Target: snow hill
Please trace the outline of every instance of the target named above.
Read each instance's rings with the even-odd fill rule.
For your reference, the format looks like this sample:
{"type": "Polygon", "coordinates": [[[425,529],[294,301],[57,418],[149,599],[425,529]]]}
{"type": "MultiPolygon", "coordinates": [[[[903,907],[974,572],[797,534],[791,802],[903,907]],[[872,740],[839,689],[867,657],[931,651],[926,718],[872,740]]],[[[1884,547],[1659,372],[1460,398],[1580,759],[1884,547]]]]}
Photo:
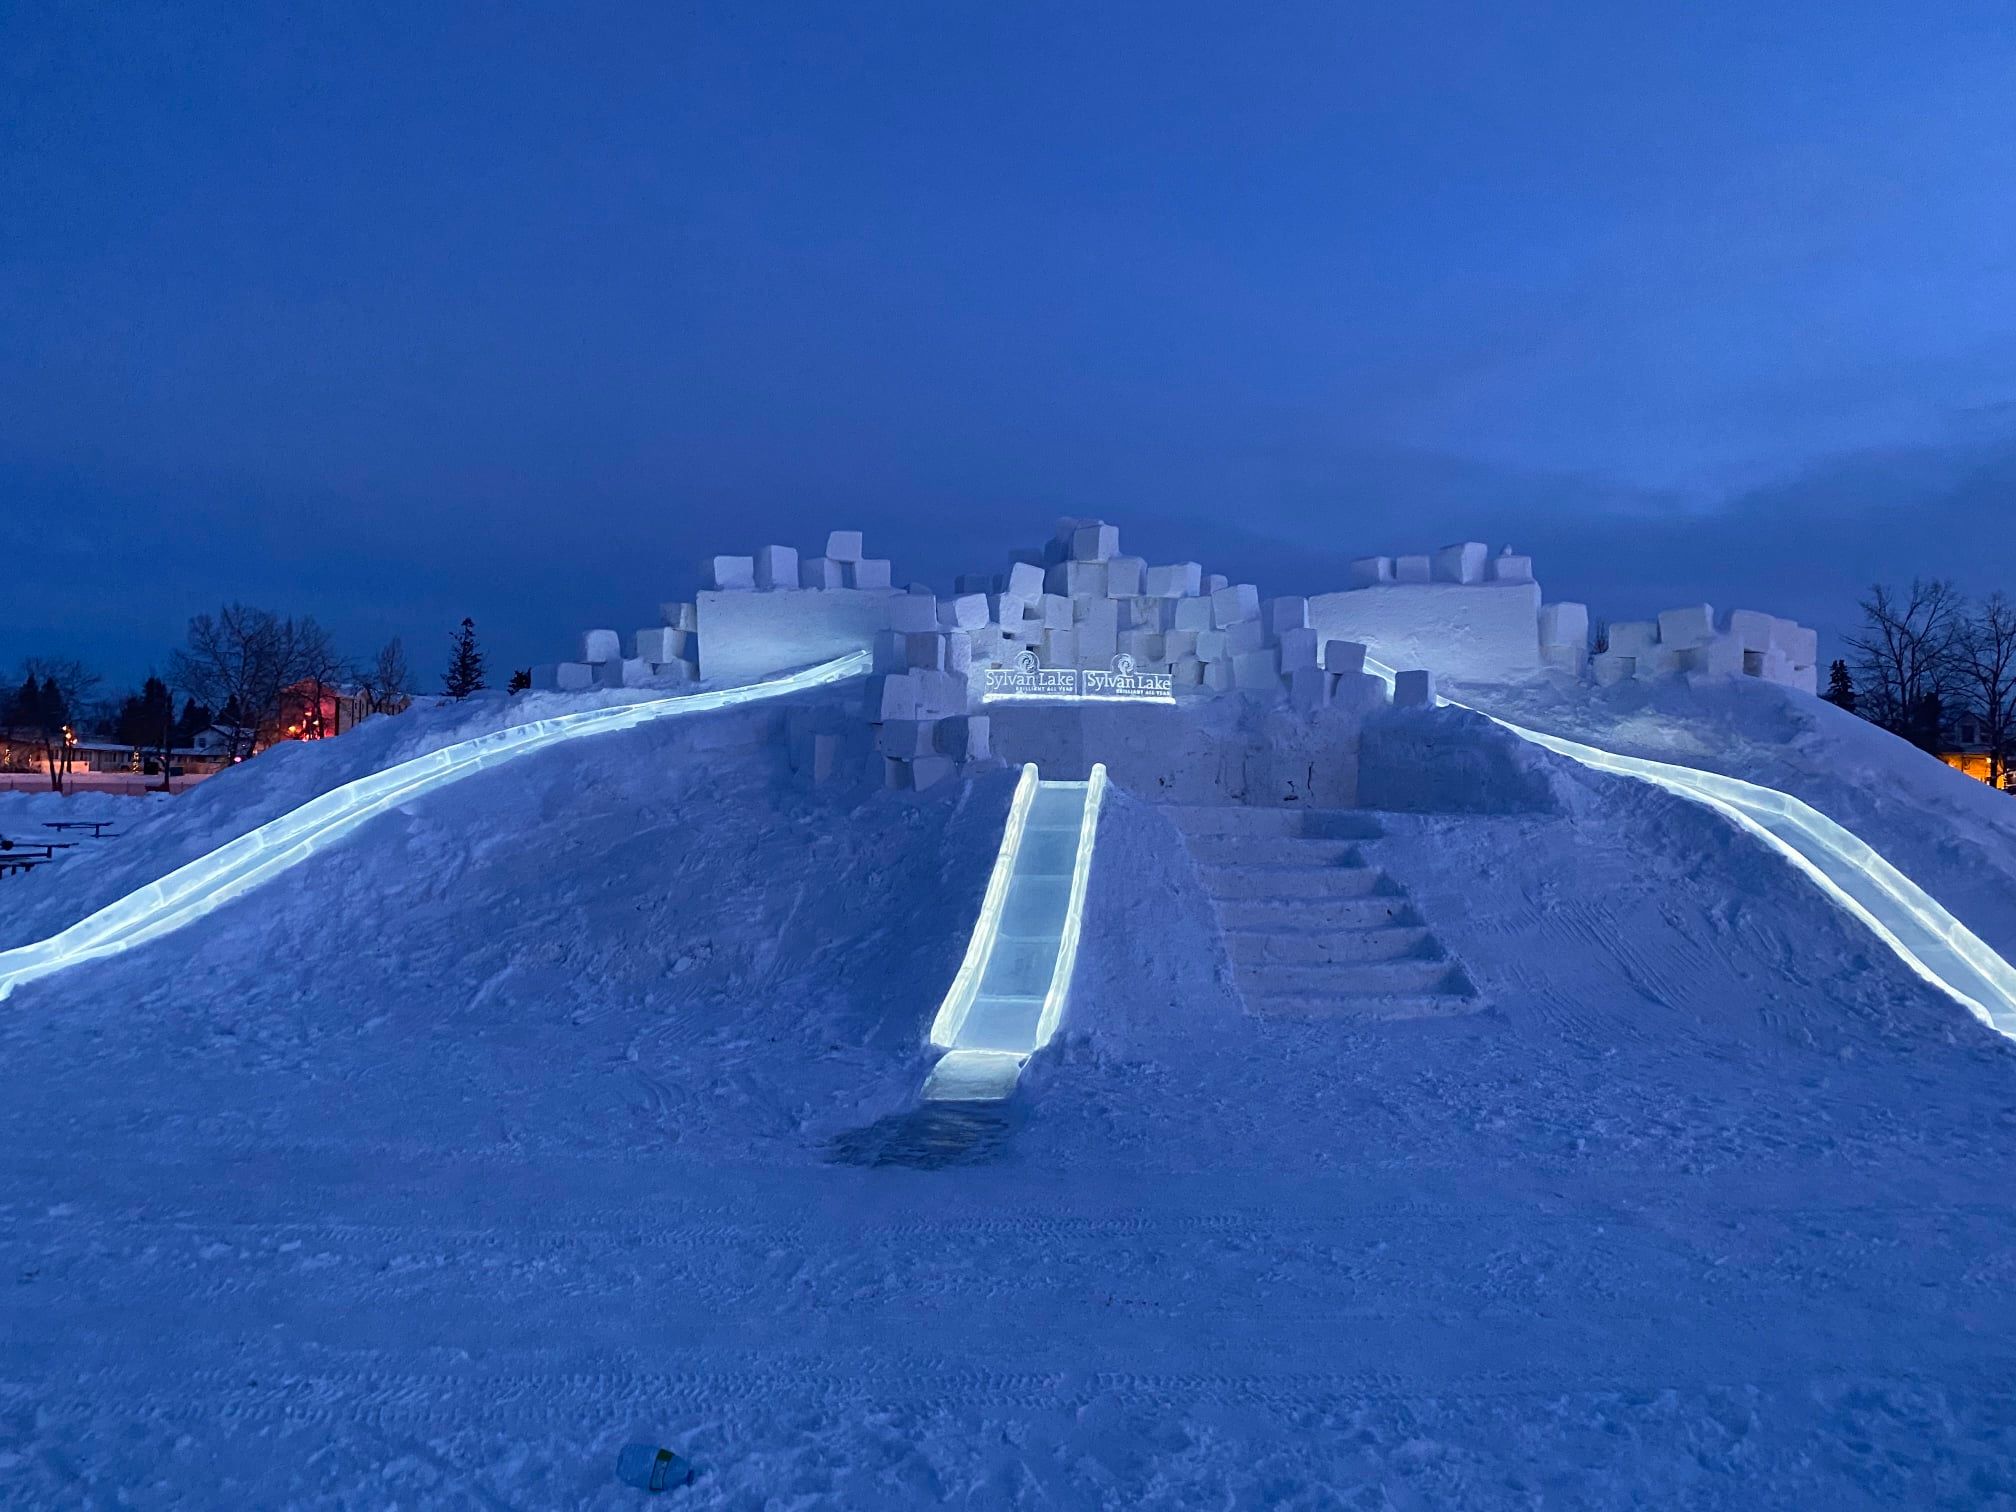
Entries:
{"type": "MultiPolygon", "coordinates": [[[[1249,1014],[1194,855],[1170,813],[1123,790],[1107,796],[1069,1017],[1003,1109],[920,1110],[925,1030],[960,961],[1016,778],[1005,768],[918,794],[810,790],[746,710],[551,749],[419,799],[168,939],[22,987],[0,1012],[0,1505],[634,1506],[613,1470],[625,1442],[666,1443],[698,1464],[692,1507],[1986,1507],[2014,1505],[2016,1049],[1921,980],[1752,839],[1695,805],[1562,762],[1453,710],[1393,710],[1387,739],[1472,750],[1461,788],[1417,787],[1367,842],[1475,988],[1474,1011],[1404,1021],[1249,1014]]],[[[1586,694],[1502,690],[1495,711],[1616,749],[1707,765],[1796,792],[1872,841],[2000,951],[2016,953],[2007,801],[1855,720],[1767,686],[1668,683],[1586,694]]],[[[316,794],[417,752],[540,713],[537,695],[369,723],[342,739],[275,752],[169,803],[133,803],[120,837],[0,887],[0,946],[36,939],[316,794]]],[[[55,799],[0,796],[0,834],[38,825],[55,799]]]]}

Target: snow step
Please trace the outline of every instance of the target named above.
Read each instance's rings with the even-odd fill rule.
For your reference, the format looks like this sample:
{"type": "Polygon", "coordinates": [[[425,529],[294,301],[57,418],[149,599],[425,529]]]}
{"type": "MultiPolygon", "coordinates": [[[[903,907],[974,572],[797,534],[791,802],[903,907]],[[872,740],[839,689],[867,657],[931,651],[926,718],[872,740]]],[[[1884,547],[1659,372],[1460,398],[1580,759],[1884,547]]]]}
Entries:
{"type": "Polygon", "coordinates": [[[1444,994],[1467,996],[1470,989],[1460,970],[1444,959],[1400,958],[1380,961],[1246,964],[1238,969],[1239,984],[1249,999],[1288,996],[1347,996],[1380,997],[1444,994]]]}
{"type": "Polygon", "coordinates": [[[1361,866],[1366,863],[1358,843],[1348,840],[1301,836],[1247,835],[1214,832],[1190,837],[1188,843],[1195,860],[1207,864],[1264,864],[1310,866],[1361,866]]]}
{"type": "Polygon", "coordinates": [[[1237,835],[1339,839],[1377,839],[1385,833],[1376,818],[1364,811],[1232,805],[1193,805],[1169,804],[1160,808],[1188,836],[1237,835]]]}
{"type": "Polygon", "coordinates": [[[1355,897],[1311,899],[1268,898],[1219,901],[1217,907],[1221,930],[1268,929],[1290,929],[1306,934],[1334,931],[1368,930],[1395,925],[1418,925],[1423,921],[1403,893],[1355,897]]]}
{"type": "Polygon", "coordinates": [[[1199,868],[1206,889],[1215,900],[1279,899],[1284,900],[1328,900],[1398,893],[1381,872],[1367,867],[1206,865],[1199,868]]]}
{"type": "Polygon", "coordinates": [[[1412,958],[1439,959],[1441,948],[1427,927],[1415,925],[1347,931],[1313,931],[1292,928],[1230,929],[1223,932],[1228,955],[1235,965],[1278,963],[1355,963],[1412,958]]]}
{"type": "Polygon", "coordinates": [[[1338,1019],[1390,1021],[1451,1017],[1473,1012],[1478,1005],[1474,994],[1430,994],[1371,997],[1356,995],[1303,994],[1299,995],[1247,996],[1247,1010],[1255,1016],[1284,1019],[1338,1019]]]}

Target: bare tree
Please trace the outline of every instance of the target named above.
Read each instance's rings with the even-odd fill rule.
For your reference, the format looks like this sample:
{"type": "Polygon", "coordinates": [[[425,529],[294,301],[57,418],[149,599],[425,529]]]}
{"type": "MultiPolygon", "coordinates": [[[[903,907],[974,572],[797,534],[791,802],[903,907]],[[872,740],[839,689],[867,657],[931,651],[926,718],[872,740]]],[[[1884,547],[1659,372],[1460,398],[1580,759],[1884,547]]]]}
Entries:
{"type": "Polygon", "coordinates": [[[2012,748],[2016,746],[2016,609],[1998,590],[1962,621],[1957,639],[1957,657],[1961,688],[1968,709],[1975,717],[1988,750],[1991,784],[2001,788],[2012,748]]]}
{"type": "Polygon", "coordinates": [[[402,640],[395,636],[382,647],[373,666],[358,672],[357,679],[364,693],[369,713],[397,712],[410,702],[410,673],[404,656],[402,640]]]}
{"type": "Polygon", "coordinates": [[[59,658],[30,658],[22,664],[23,683],[10,701],[5,721],[15,734],[33,739],[41,746],[52,789],[60,792],[73,763],[76,729],[101,678],[77,660],[59,658]]]}
{"type": "Polygon", "coordinates": [[[341,677],[329,640],[312,618],[283,619],[264,609],[233,603],[225,605],[216,616],[201,614],[190,620],[187,646],[171,655],[171,679],[177,688],[215,710],[229,732],[228,752],[235,760],[251,754],[262,733],[276,724],[285,691],[307,681],[318,688],[341,677]]]}
{"type": "Polygon", "coordinates": [[[1863,627],[1845,639],[1856,654],[1858,710],[1875,723],[1928,748],[1939,743],[1943,699],[1957,687],[1960,662],[1959,641],[1965,614],[1965,601],[1949,580],[1913,579],[1908,594],[1901,597],[1879,583],[1862,603],[1863,627]]]}

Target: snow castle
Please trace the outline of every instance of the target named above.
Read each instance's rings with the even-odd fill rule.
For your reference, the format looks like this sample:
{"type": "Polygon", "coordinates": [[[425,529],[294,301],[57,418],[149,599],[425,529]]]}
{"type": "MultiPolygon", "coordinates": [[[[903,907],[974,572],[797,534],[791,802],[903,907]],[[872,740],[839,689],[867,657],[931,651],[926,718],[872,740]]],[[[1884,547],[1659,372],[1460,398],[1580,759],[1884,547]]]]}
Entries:
{"type": "Polygon", "coordinates": [[[1683,675],[1756,678],[1813,693],[1818,640],[1813,630],[1761,611],[1679,606],[1650,621],[1594,625],[1585,604],[1546,601],[1529,556],[1468,541],[1423,554],[1360,557],[1338,591],[1273,599],[1191,561],[1155,565],[1122,552],[1118,527],[1104,520],[1065,518],[1042,548],[1017,552],[1002,573],[959,577],[951,594],[894,583],[889,559],[868,557],[860,531],[833,531],[816,558],[784,545],[708,559],[696,598],[661,606],[661,624],[635,632],[627,652],[615,630],[586,631],[577,659],[536,669],[534,686],[561,691],[743,683],[858,651],[874,658],[861,707],[801,707],[784,719],[796,766],[818,782],[867,778],[887,787],[926,789],[972,764],[1006,760],[1084,776],[1101,760],[1128,786],[1178,799],[1349,805],[1358,801],[1360,733],[1368,715],[1390,704],[1433,704],[1438,683],[1457,688],[1546,677],[1596,685],[1683,675]]]}

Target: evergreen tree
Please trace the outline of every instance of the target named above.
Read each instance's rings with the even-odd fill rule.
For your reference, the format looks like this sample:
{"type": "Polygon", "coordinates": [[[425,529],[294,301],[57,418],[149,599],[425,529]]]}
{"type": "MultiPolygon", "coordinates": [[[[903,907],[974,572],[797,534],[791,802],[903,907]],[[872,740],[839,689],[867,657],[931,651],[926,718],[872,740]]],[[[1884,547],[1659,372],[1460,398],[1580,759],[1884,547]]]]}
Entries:
{"type": "Polygon", "coordinates": [[[532,683],[531,673],[530,669],[518,669],[513,671],[507,687],[507,692],[514,695],[520,692],[530,690],[532,683]]]}
{"type": "Polygon", "coordinates": [[[166,686],[157,676],[149,675],[138,695],[130,695],[123,700],[113,728],[114,738],[121,743],[145,750],[158,750],[173,744],[175,720],[172,698],[166,686]]]}
{"type": "Polygon", "coordinates": [[[193,698],[186,698],[180,715],[176,721],[173,734],[173,745],[184,748],[191,746],[197,734],[210,727],[213,722],[211,711],[193,698]]]}
{"type": "Polygon", "coordinates": [[[477,644],[473,619],[465,617],[452,640],[453,649],[449,668],[444,675],[444,690],[449,697],[464,698],[486,686],[484,679],[484,657],[477,644]]]}
{"type": "Polygon", "coordinates": [[[39,732],[41,725],[41,692],[39,679],[31,673],[7,702],[4,711],[4,722],[7,727],[24,733],[39,732]]]}
{"type": "Polygon", "coordinates": [[[1844,659],[1836,659],[1831,663],[1827,688],[1821,697],[1850,713],[1855,713],[1857,709],[1857,697],[1855,688],[1846,663],[1844,659]]]}

